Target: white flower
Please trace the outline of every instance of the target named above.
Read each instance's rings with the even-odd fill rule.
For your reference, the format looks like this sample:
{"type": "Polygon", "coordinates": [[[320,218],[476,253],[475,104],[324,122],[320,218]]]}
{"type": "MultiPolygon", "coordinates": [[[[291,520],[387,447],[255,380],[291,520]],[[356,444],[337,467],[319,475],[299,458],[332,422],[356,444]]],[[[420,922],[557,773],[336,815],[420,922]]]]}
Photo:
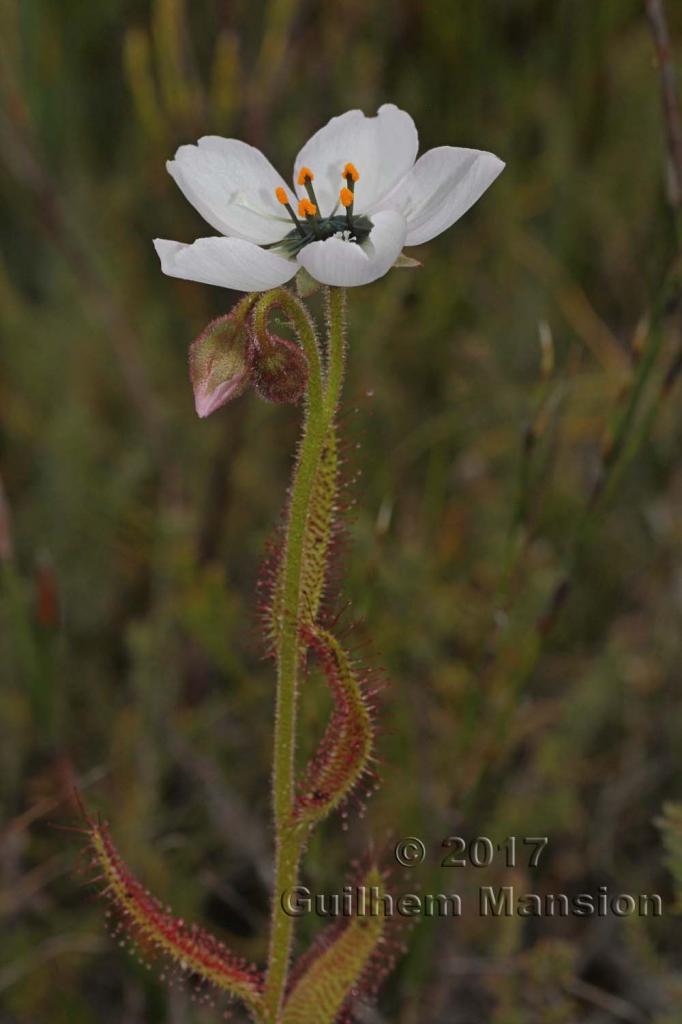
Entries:
{"type": "Polygon", "coordinates": [[[418,136],[412,117],[392,104],[384,104],[373,118],[355,109],[332,119],[301,148],[294,165],[294,188],[290,188],[259,150],[239,140],[206,135],[195,145],[182,145],[166,167],[184,194],[220,236],[197,239],[192,245],[157,238],[154,242],[164,274],[242,291],[264,291],[284,284],[303,266],[314,279],[327,285],[352,286],[366,284],[384,275],[394,265],[404,246],[420,245],[446,230],[474,204],[504,168],[503,162],[489,152],[445,146],[429,150],[417,160],[418,136]]]}

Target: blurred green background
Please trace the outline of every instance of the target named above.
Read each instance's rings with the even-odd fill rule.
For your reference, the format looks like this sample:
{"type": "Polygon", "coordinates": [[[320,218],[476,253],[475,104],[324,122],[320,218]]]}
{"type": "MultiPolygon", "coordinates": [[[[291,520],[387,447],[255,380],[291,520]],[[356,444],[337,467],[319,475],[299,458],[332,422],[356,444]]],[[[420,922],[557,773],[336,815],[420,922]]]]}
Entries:
{"type": "MultiPolygon", "coordinates": [[[[235,295],[162,276],[150,241],[155,236],[186,240],[210,233],[164,170],[176,147],[206,133],[236,136],[262,147],[285,175],[306,137],[336,112],[393,101],[413,113],[424,149],[445,143],[491,149],[509,164],[502,177],[463,222],[417,253],[425,264],[350,293],[350,375],[343,418],[356,497],[343,593],[389,683],[382,696],[381,790],[343,832],[337,817],[316,834],[305,865],[310,887],[333,892],[371,841],[387,863],[396,837],[418,834],[429,847],[426,865],[396,880],[399,889],[471,893],[483,883],[537,891],[662,893],[664,918],[463,919],[421,923],[409,937],[409,951],[363,1021],[418,1024],[674,1023],[682,1019],[682,960],[674,878],[682,884],[681,790],[682,488],[678,314],[649,330],[646,322],[678,246],[667,198],[665,148],[653,47],[640,0],[512,0],[318,4],[302,1],[3,0],[0,10],[0,431],[2,606],[0,613],[0,1023],[202,1024],[214,1018],[107,939],[101,906],[76,871],[80,839],[52,826],[77,823],[72,788],[110,820],[118,845],[139,876],[179,913],[204,922],[248,957],[264,958],[271,850],[269,787],[274,672],[260,656],[253,603],[262,548],[283,504],[300,414],[246,397],[202,423],[195,418],[186,366],[188,344],[235,295]],[[549,835],[540,868],[440,868],[442,838],[549,835]]],[[[324,707],[310,690],[301,713],[310,745],[324,725],[324,707]]],[[[682,8],[668,4],[676,55],[682,54],[682,8]]],[[[307,918],[299,929],[302,947],[320,924],[307,918]]]]}

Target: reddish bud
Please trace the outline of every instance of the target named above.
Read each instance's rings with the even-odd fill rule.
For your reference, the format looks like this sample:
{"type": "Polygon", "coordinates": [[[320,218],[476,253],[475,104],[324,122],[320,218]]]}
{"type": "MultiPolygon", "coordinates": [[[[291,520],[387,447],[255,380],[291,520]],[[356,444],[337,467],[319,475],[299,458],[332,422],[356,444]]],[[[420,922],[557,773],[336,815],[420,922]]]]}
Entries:
{"type": "Polygon", "coordinates": [[[251,335],[248,354],[248,360],[254,387],[260,397],[271,402],[281,404],[296,404],[302,397],[306,390],[308,375],[308,364],[304,353],[296,343],[267,331],[251,335]]]}
{"type": "Polygon", "coordinates": [[[241,395],[248,385],[250,377],[246,351],[247,343],[246,321],[254,300],[250,295],[239,302],[230,313],[212,321],[191,345],[189,355],[190,378],[193,386],[196,412],[202,418],[206,417],[229,401],[241,395]]]}

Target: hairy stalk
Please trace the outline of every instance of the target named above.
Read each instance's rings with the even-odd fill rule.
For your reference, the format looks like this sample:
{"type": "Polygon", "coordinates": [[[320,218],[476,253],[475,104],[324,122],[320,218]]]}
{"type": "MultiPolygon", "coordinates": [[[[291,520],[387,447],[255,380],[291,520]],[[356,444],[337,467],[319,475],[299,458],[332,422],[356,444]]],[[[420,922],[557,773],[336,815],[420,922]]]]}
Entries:
{"type": "Polygon", "coordinates": [[[281,894],[297,884],[299,864],[305,835],[294,823],[296,725],[297,719],[298,675],[301,659],[300,628],[305,610],[302,605],[303,556],[311,517],[315,510],[311,506],[316,474],[326,438],[334,420],[342,384],[345,356],[344,291],[329,288],[327,300],[327,346],[328,360],[324,392],[320,385],[320,364],[317,346],[308,324],[303,324],[300,304],[289,293],[269,292],[256,308],[256,317],[265,319],[271,307],[279,307],[296,322],[308,358],[310,374],[302,437],[290,497],[280,574],[282,609],[276,649],[277,687],[273,769],[273,792],[276,835],[276,859],[267,978],[264,998],[266,1024],[277,1024],[286,988],[293,936],[294,918],[285,913],[281,905],[281,894]]]}
{"type": "Polygon", "coordinates": [[[309,422],[319,423],[322,415],[322,374],[319,351],[313,321],[300,300],[284,288],[278,288],[265,293],[255,306],[254,317],[256,332],[264,335],[267,331],[268,318],[274,310],[280,310],[291,323],[304,350],[308,364],[309,375],[306,399],[306,417],[304,427],[304,441],[309,422]]]}

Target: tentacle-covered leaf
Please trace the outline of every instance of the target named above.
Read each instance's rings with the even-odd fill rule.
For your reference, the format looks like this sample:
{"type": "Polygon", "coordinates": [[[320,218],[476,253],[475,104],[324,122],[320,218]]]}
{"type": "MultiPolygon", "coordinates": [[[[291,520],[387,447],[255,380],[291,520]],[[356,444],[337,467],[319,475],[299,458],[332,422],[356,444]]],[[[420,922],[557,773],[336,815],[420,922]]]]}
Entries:
{"type": "Polygon", "coordinates": [[[373,991],[391,966],[393,958],[388,950],[384,953],[383,946],[389,922],[383,913],[380,901],[372,905],[371,892],[381,890],[382,876],[376,867],[364,879],[363,890],[371,896],[363,913],[353,917],[341,926],[334,926],[320,938],[294,971],[294,982],[283,1009],[281,1024],[333,1024],[341,1019],[354,995],[373,991]]]}
{"type": "Polygon", "coordinates": [[[322,628],[311,628],[303,631],[305,641],[317,656],[334,701],[331,717],[317,751],[305,770],[294,808],[294,819],[297,824],[311,825],[323,818],[346,798],[369,767],[371,758],[374,734],[373,711],[369,698],[346,653],[332,634],[322,628]]]}
{"type": "Polygon", "coordinates": [[[180,974],[244,1002],[257,1022],[262,1019],[261,994],[263,981],[261,973],[254,967],[230,952],[225,945],[201,927],[187,924],[174,916],[153,897],[131,873],[113,843],[106,823],[88,822],[89,844],[102,886],[102,895],[108,899],[118,920],[118,930],[128,932],[133,943],[145,953],[162,954],[180,974]]]}
{"type": "Polygon", "coordinates": [[[334,535],[336,517],[339,467],[336,435],[333,425],[327,435],[320,456],[310,507],[303,557],[302,590],[302,608],[304,620],[312,624],[316,623],[328,576],[331,546],[334,535]]]}
{"type": "MultiPolygon", "coordinates": [[[[330,553],[336,530],[339,466],[336,433],[333,425],[329,430],[321,452],[309,505],[310,511],[305,528],[305,538],[302,560],[301,587],[301,613],[304,622],[311,625],[316,622],[324,595],[329,573],[330,553]]],[[[281,571],[281,550],[272,550],[266,563],[263,579],[265,591],[264,610],[264,625],[269,644],[275,648],[278,639],[285,610],[283,606],[281,571]]]]}

